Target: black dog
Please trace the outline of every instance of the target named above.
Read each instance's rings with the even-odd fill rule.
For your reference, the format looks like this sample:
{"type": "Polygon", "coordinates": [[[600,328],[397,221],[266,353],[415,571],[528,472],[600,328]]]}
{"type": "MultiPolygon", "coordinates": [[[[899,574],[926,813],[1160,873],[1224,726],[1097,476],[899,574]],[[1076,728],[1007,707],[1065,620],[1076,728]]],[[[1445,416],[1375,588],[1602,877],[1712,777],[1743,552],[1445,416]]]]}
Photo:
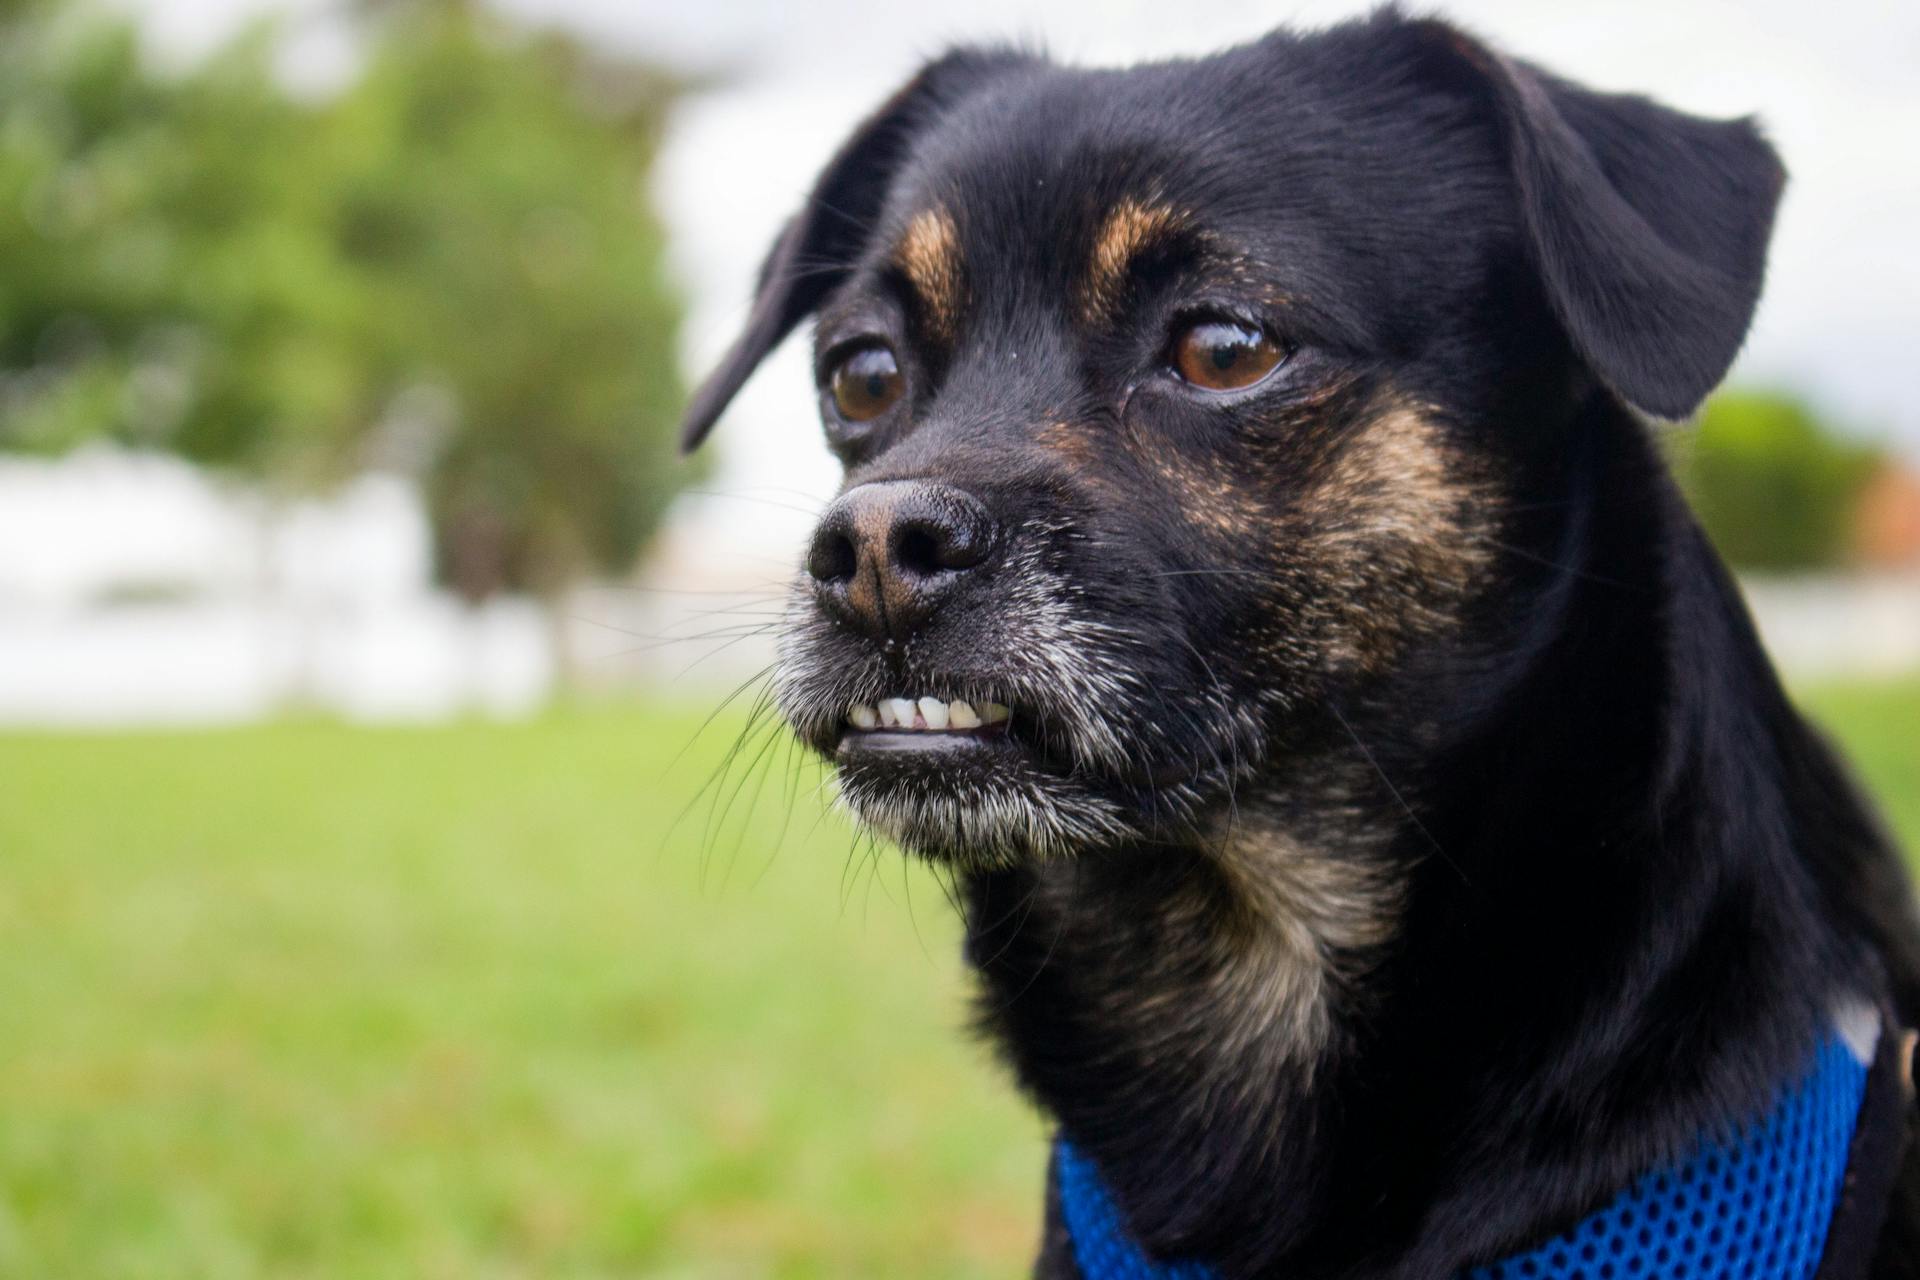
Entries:
{"type": "MultiPolygon", "coordinates": [[[[1309,36],[1281,34],[1212,58],[1112,70],[1072,70],[1020,52],[957,51],[929,65],[847,141],[771,252],[746,331],[689,411],[691,449],[769,349],[813,313],[822,412],[847,485],[820,525],[795,592],[776,687],[801,738],[832,760],[853,813],[959,878],[986,1029],[1107,1191],[1133,1245],[1236,1277],[1438,1276],[1517,1252],[1566,1227],[1710,1133],[1764,1113],[1839,1020],[1878,1048],[1821,1274],[1910,1275],[1920,1268],[1920,1163],[1900,1165],[1899,1028],[1920,1022],[1920,935],[1899,861],[1831,753],[1787,703],[1729,579],[1672,485],[1642,415],[1685,416],[1727,371],[1754,309],[1783,168],[1756,129],[1581,89],[1492,52],[1446,25],[1385,14],[1309,36]]],[[[1081,1272],[1055,1179],[1041,1274],[1081,1272]]]]}

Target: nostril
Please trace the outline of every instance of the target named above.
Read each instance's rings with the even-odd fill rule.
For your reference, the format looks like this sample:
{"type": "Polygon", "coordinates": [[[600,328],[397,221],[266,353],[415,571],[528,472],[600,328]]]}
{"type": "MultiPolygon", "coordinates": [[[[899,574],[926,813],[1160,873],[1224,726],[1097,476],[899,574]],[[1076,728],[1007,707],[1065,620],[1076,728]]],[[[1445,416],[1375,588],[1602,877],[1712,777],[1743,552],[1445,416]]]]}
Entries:
{"type": "Polygon", "coordinates": [[[812,543],[806,562],[806,570],[817,582],[826,583],[849,581],[857,569],[857,553],[852,540],[844,531],[833,528],[819,530],[812,543]]]}
{"type": "Polygon", "coordinates": [[[930,577],[942,572],[961,571],[973,568],[985,559],[987,539],[983,531],[969,523],[938,518],[922,518],[902,522],[894,531],[891,543],[891,558],[899,570],[915,577],[930,577]]]}
{"type": "Polygon", "coordinates": [[[944,564],[943,541],[933,530],[921,525],[910,525],[901,529],[896,536],[894,548],[894,560],[901,569],[914,576],[927,577],[952,566],[944,564]]]}

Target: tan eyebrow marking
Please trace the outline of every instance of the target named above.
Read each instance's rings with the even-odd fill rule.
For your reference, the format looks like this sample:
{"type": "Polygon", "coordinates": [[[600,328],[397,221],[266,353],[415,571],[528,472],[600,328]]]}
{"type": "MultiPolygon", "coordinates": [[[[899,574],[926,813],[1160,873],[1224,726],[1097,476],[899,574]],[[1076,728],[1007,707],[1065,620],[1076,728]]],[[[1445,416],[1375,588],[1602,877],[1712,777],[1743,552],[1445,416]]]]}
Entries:
{"type": "Polygon", "coordinates": [[[895,250],[893,260],[923,304],[929,327],[937,338],[950,342],[954,338],[966,299],[957,226],[951,214],[941,207],[918,212],[909,222],[895,250]]]}
{"type": "Polygon", "coordinates": [[[1129,267],[1142,252],[1186,229],[1189,220],[1170,205],[1127,197],[1112,206],[1094,240],[1079,298],[1082,319],[1091,324],[1112,319],[1123,301],[1122,290],[1129,267]]]}

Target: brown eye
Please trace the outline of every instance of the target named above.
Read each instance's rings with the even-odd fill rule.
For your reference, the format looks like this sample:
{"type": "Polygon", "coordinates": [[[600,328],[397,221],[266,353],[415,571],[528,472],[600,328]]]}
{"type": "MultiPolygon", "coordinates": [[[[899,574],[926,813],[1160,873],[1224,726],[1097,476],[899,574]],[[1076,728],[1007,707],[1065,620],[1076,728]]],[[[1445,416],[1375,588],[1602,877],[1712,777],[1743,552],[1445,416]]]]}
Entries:
{"type": "Polygon", "coordinates": [[[866,422],[882,414],[898,401],[904,390],[904,381],[891,351],[883,346],[868,346],[855,351],[841,361],[831,374],[830,387],[835,404],[842,417],[851,422],[866,422]]]}
{"type": "Polygon", "coordinates": [[[1248,387],[1261,380],[1280,364],[1286,353],[1260,329],[1235,321],[1212,319],[1190,324],[1178,334],[1173,349],[1173,364],[1180,377],[1194,386],[1213,391],[1228,391],[1248,387]]]}

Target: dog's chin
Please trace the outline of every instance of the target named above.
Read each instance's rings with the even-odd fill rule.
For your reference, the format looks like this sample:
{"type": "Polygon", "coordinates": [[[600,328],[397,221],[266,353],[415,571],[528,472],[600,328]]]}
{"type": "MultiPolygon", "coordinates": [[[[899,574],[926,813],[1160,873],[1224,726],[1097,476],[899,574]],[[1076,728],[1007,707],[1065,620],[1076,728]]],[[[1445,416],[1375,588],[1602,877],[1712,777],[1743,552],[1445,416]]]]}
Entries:
{"type": "Polygon", "coordinates": [[[1005,866],[1036,859],[1065,857],[1114,844],[1134,833],[1124,806],[1090,781],[1048,762],[1039,750],[1002,725],[968,731],[845,730],[831,751],[842,801],[857,819],[909,851],[931,859],[967,866],[1005,866]]]}

